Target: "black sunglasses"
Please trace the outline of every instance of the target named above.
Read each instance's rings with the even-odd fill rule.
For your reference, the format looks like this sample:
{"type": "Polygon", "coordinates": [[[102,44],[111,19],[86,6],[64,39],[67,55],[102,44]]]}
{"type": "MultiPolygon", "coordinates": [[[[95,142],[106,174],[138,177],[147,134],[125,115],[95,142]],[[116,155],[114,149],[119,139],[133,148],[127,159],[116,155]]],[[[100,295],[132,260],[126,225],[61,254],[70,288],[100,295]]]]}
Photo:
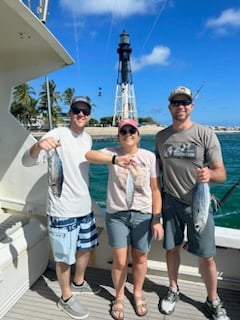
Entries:
{"type": "Polygon", "coordinates": [[[124,136],[124,135],[128,134],[132,135],[136,133],[137,131],[137,129],[133,127],[128,130],[126,129],[121,129],[119,133],[119,134],[124,136]]]}
{"type": "Polygon", "coordinates": [[[175,107],[175,106],[177,107],[182,105],[183,106],[187,106],[193,103],[192,102],[191,100],[172,100],[171,102],[170,100],[170,104],[175,107]]]}
{"type": "Polygon", "coordinates": [[[71,109],[72,113],[76,115],[80,113],[81,112],[82,112],[84,116],[89,116],[91,112],[90,109],[87,109],[83,108],[85,109],[81,108],[73,107],[71,109]]]}

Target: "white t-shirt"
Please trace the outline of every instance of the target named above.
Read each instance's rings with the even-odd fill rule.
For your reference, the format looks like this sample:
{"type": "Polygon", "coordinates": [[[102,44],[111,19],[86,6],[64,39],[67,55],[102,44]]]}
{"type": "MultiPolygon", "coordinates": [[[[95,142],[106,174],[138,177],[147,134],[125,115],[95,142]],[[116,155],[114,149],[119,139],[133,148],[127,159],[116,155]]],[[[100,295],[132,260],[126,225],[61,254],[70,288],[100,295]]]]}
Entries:
{"type": "MultiPolygon", "coordinates": [[[[43,139],[47,137],[53,137],[61,142],[61,147],[57,147],[57,152],[61,160],[63,177],[62,190],[60,197],[55,195],[50,185],[48,187],[48,197],[47,214],[51,216],[60,217],[78,217],[88,215],[91,211],[91,199],[88,186],[89,180],[89,164],[85,157],[86,152],[90,150],[92,146],[92,139],[90,135],[85,132],[79,135],[76,134],[67,127],[60,127],[52,130],[45,134],[42,138],[43,139]]],[[[31,158],[32,164],[37,164],[42,162],[44,152],[47,159],[45,151],[41,151],[38,158],[36,159],[31,158]]],[[[50,156],[51,152],[49,152],[50,156]]]]}
{"type": "MultiPolygon", "coordinates": [[[[128,169],[121,167],[117,165],[108,165],[109,169],[108,183],[107,196],[107,212],[112,213],[120,211],[132,210],[136,210],[140,211],[144,213],[152,213],[152,193],[150,185],[150,178],[154,178],[159,176],[158,169],[156,162],[156,157],[154,153],[150,151],[143,149],[139,148],[137,152],[132,156],[136,162],[136,167],[131,167],[131,173],[133,178],[134,194],[132,204],[130,209],[128,207],[126,200],[127,179],[128,173],[128,169]]],[[[109,154],[122,155],[124,154],[121,148],[107,148],[100,150],[109,154]]]]}

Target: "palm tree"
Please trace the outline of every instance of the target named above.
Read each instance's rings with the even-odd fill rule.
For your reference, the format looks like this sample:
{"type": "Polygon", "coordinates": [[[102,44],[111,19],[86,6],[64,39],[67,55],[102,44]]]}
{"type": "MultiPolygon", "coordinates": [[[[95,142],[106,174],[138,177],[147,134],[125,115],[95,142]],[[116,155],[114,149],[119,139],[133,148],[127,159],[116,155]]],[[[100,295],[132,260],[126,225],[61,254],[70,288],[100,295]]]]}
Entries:
{"type": "MultiPolygon", "coordinates": [[[[49,109],[48,105],[48,101],[47,82],[45,81],[41,86],[42,91],[39,93],[38,100],[34,99],[31,95],[35,95],[35,90],[27,84],[25,84],[15,87],[13,94],[14,101],[11,106],[11,111],[14,116],[23,124],[27,127],[32,126],[32,123],[36,121],[38,115],[40,114],[45,122],[48,118],[48,113],[49,109]]],[[[62,109],[58,102],[63,100],[64,105],[70,105],[75,92],[74,88],[66,88],[62,94],[56,91],[56,85],[54,80],[48,81],[49,87],[49,95],[51,114],[54,124],[58,124],[58,117],[61,113],[62,109]]],[[[87,96],[88,100],[93,109],[96,105],[92,103],[91,98],[87,96]]],[[[94,118],[91,122],[91,124],[95,124],[94,118]]],[[[50,119],[48,123],[49,123],[51,128],[50,119]]]]}
{"type": "MultiPolygon", "coordinates": [[[[50,108],[53,120],[56,124],[57,120],[57,114],[62,111],[61,110],[61,106],[57,102],[62,100],[60,93],[55,91],[56,90],[56,86],[55,81],[51,80],[47,83],[49,83],[49,92],[50,108]]],[[[39,98],[40,98],[38,110],[47,118],[48,110],[48,102],[47,85],[45,81],[41,86],[42,90],[39,94],[39,98]]]]}
{"type": "Polygon", "coordinates": [[[33,88],[27,83],[14,87],[13,96],[14,101],[11,105],[11,112],[14,116],[18,118],[20,122],[24,124],[24,126],[28,128],[36,119],[37,113],[36,107],[37,103],[37,100],[32,97],[31,95],[35,95],[35,92],[33,88]]]}
{"type": "Polygon", "coordinates": [[[75,89],[73,88],[68,88],[63,92],[62,96],[64,104],[70,106],[72,99],[73,98],[75,93],[75,89]]]}

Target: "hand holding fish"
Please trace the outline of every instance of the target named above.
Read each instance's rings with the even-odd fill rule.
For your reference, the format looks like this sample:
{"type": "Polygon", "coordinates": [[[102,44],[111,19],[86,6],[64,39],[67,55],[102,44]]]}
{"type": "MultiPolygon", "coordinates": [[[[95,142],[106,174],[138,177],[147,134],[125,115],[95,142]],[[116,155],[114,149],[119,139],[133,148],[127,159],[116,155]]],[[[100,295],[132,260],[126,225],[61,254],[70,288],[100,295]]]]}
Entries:
{"type": "Polygon", "coordinates": [[[42,150],[47,151],[49,151],[58,147],[62,145],[61,144],[59,141],[52,137],[48,137],[48,138],[43,139],[37,142],[32,146],[30,150],[30,154],[32,158],[37,158],[39,154],[42,150]]]}
{"type": "Polygon", "coordinates": [[[117,156],[116,159],[116,164],[121,167],[128,168],[131,166],[135,167],[136,165],[136,161],[134,160],[132,155],[130,155],[126,154],[128,155],[117,156]]]}
{"type": "Polygon", "coordinates": [[[59,141],[52,137],[48,137],[48,138],[41,140],[38,142],[38,146],[41,150],[50,151],[52,149],[54,149],[60,146],[61,146],[61,145],[60,141],[59,141]]]}
{"type": "Polygon", "coordinates": [[[210,169],[207,167],[203,167],[205,168],[198,168],[197,170],[197,174],[196,179],[198,182],[207,183],[210,181],[211,175],[210,169]]]}

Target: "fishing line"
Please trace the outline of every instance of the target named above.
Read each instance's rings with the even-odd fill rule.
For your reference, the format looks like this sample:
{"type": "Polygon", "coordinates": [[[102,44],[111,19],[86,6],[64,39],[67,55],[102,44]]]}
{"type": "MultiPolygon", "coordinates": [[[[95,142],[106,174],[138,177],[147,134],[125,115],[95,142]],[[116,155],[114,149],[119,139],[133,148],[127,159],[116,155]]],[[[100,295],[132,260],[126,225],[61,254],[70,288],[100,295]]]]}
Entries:
{"type": "Polygon", "coordinates": [[[109,52],[110,42],[112,31],[113,23],[113,19],[116,6],[116,0],[114,2],[112,13],[111,16],[111,20],[108,34],[107,43],[105,53],[105,61],[104,63],[106,66],[108,54],[109,52]]]}
{"type": "Polygon", "coordinates": [[[145,49],[146,44],[150,38],[151,35],[160,17],[160,16],[162,13],[166,5],[168,0],[165,0],[161,8],[160,9],[160,10],[150,30],[150,31],[147,36],[143,44],[141,51],[143,51],[144,47],[145,49]]]}
{"type": "Polygon", "coordinates": [[[77,29],[76,15],[75,10],[73,10],[73,14],[74,30],[74,37],[75,43],[76,59],[77,75],[80,75],[80,65],[79,50],[78,41],[79,41],[77,29]]]}

